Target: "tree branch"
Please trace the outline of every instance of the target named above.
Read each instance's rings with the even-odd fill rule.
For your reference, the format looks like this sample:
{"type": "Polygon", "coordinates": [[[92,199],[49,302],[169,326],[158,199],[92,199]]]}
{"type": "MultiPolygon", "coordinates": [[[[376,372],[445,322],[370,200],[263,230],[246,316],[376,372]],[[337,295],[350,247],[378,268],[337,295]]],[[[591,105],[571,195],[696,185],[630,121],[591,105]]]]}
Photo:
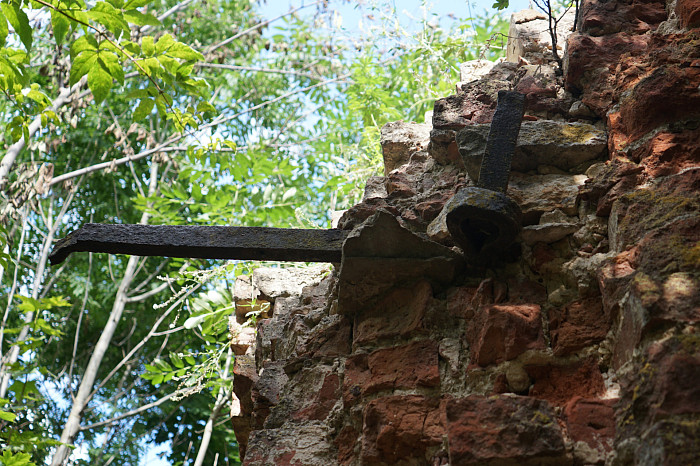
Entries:
{"type": "MultiPolygon", "coordinates": [[[[18,141],[11,145],[0,163],[0,188],[2,188],[7,181],[8,176],[17,156],[26,145],[27,141],[26,142],[23,135],[18,141]]],[[[55,112],[69,101],[72,95],[82,88],[87,81],[87,77],[84,77],[71,87],[61,89],[58,96],[53,101],[50,109],[55,112]]],[[[41,114],[31,122],[28,128],[28,133],[30,138],[38,131],[41,126],[41,114]]]]}
{"type": "Polygon", "coordinates": [[[149,291],[139,295],[126,298],[127,302],[135,302],[142,301],[161,292],[162,291],[167,288],[168,284],[167,282],[163,282],[155,288],[149,291]]]}
{"type": "MultiPolygon", "coordinates": [[[[52,179],[48,184],[49,187],[75,177],[114,166],[141,159],[158,152],[165,152],[182,151],[187,150],[187,146],[182,146],[168,147],[173,144],[185,138],[187,134],[179,134],[172,137],[154,148],[146,150],[136,154],[86,167],[70,172],[61,175],[52,179]]],[[[299,89],[286,93],[282,95],[226,117],[220,117],[207,124],[198,127],[200,131],[232,120],[242,115],[249,113],[297,94],[309,91],[315,88],[343,80],[349,77],[350,73],[338,77],[330,79],[299,89]]],[[[230,149],[222,148],[221,151],[235,152],[230,149]]]]}
{"type": "Polygon", "coordinates": [[[212,68],[239,71],[246,71],[279,74],[288,74],[318,81],[321,77],[293,70],[275,69],[243,66],[222,64],[206,63],[197,63],[196,66],[202,68],[212,68]]]}
{"type": "Polygon", "coordinates": [[[176,396],[184,393],[190,389],[188,388],[183,388],[164,396],[153,402],[127,412],[113,418],[88,425],[79,427],[81,431],[85,431],[111,424],[126,418],[140,413],[157,406],[167,401],[176,396]]]}
{"type": "Polygon", "coordinates": [[[264,21],[255,25],[232,36],[219,43],[209,47],[206,51],[205,56],[220,48],[225,46],[239,38],[265,26],[277,20],[290,15],[298,11],[321,3],[321,0],[318,1],[314,2],[307,5],[303,5],[283,14],[269,20],[264,21]]]}

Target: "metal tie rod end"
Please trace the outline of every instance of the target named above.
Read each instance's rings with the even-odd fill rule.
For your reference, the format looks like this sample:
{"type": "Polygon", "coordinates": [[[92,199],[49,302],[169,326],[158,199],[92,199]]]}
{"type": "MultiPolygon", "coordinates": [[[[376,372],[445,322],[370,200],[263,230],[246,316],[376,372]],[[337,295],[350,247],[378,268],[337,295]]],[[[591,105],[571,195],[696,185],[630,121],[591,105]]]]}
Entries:
{"type": "Polygon", "coordinates": [[[486,149],[482,162],[477,186],[462,188],[446,205],[446,222],[448,230],[456,243],[464,250],[466,256],[479,261],[490,262],[502,255],[514,242],[521,228],[522,213],[518,205],[505,194],[508,184],[512,160],[524,112],[525,95],[512,91],[499,91],[497,108],[491,124],[486,149]]]}

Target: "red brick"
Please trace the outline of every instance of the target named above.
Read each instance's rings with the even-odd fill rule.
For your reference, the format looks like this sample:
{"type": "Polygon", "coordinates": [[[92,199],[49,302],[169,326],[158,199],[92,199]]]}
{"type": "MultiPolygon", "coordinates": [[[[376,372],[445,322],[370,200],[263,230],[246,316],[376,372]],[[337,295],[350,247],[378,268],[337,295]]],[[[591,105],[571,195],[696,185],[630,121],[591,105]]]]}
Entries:
{"type": "Polygon", "coordinates": [[[513,359],[529,349],[545,349],[545,344],[543,336],[540,305],[534,304],[502,304],[482,307],[476,314],[475,318],[470,322],[467,331],[467,337],[471,350],[471,362],[483,366],[513,359]]]}
{"type": "Polygon", "coordinates": [[[677,0],[675,11],[679,19],[681,26],[685,28],[695,28],[700,26],[700,1],[696,0],[677,0]]]}
{"type": "Polygon", "coordinates": [[[449,400],[446,404],[446,415],[449,449],[450,465],[477,465],[516,464],[520,465],[551,464],[568,464],[563,437],[554,411],[548,402],[528,397],[512,396],[498,396],[486,397],[474,395],[459,399],[449,400]]]}
{"type": "Polygon", "coordinates": [[[572,440],[585,442],[592,448],[596,449],[611,450],[615,434],[615,425],[614,406],[618,400],[614,399],[601,400],[588,398],[574,397],[565,405],[564,416],[568,433],[572,440]]]}
{"type": "Polygon", "coordinates": [[[605,389],[602,375],[595,361],[591,359],[577,364],[573,364],[569,366],[526,366],[526,371],[533,381],[528,396],[546,400],[554,405],[563,406],[571,399],[577,396],[590,398],[599,396],[605,389]]]}
{"type": "Polygon", "coordinates": [[[329,318],[325,318],[308,332],[308,338],[304,338],[297,346],[297,356],[307,358],[315,358],[336,357],[345,355],[351,353],[351,327],[350,323],[346,317],[336,315],[329,318]]]}
{"type": "Polygon", "coordinates": [[[463,286],[464,287],[453,288],[447,291],[447,308],[450,315],[457,318],[468,319],[472,318],[475,309],[472,304],[472,300],[475,295],[477,289],[475,287],[463,286]]]}
{"type": "Polygon", "coordinates": [[[440,384],[438,361],[438,344],[430,340],[424,340],[396,347],[377,350],[369,354],[361,354],[352,356],[346,359],[343,395],[346,404],[350,404],[364,396],[386,390],[405,389],[411,389],[419,387],[434,387],[440,384]]]}
{"type": "Polygon", "coordinates": [[[342,429],[334,441],[334,443],[338,451],[337,459],[339,465],[346,465],[354,463],[357,458],[356,447],[358,440],[359,433],[357,431],[354,427],[347,425],[342,428],[342,429]]]}
{"type": "Polygon", "coordinates": [[[597,296],[575,301],[562,308],[550,312],[550,328],[553,348],[556,355],[566,355],[601,341],[605,338],[610,328],[611,321],[604,311],[601,297],[597,296]]]}
{"type": "Polygon", "coordinates": [[[305,421],[323,420],[326,419],[340,397],[340,380],[337,373],[327,373],[319,389],[307,393],[307,397],[301,400],[304,407],[292,413],[292,418],[296,420],[305,421]]]}
{"type": "Polygon", "coordinates": [[[630,159],[642,165],[647,176],[654,178],[676,174],[686,169],[700,165],[700,145],[696,142],[700,140],[700,129],[689,129],[676,132],[664,131],[659,132],[641,145],[637,146],[633,150],[623,151],[630,159]]]}
{"type": "Polygon", "coordinates": [[[581,27],[580,31],[594,36],[598,36],[624,32],[635,34],[643,34],[654,29],[667,18],[664,1],[644,0],[611,1],[597,0],[587,0],[581,4],[580,15],[581,27]]]}
{"type": "Polygon", "coordinates": [[[405,395],[379,398],[368,403],[363,414],[363,434],[361,460],[362,464],[396,464],[406,460],[410,464],[422,464],[427,463],[428,448],[438,446],[442,443],[445,432],[444,410],[440,409],[440,401],[435,398],[430,398],[418,395],[405,395]]]}

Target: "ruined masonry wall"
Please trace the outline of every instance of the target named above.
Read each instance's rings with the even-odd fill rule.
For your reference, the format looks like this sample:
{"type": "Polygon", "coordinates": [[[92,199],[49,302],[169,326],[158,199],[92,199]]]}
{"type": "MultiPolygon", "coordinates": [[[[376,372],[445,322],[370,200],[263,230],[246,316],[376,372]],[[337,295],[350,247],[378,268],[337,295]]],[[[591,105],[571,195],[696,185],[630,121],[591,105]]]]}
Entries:
{"type": "Polygon", "coordinates": [[[531,10],[513,15],[507,61],[499,64],[467,63],[455,94],[436,102],[431,124],[396,122],[382,128],[385,176],[369,179],[363,201],[342,215],[339,227],[352,231],[344,253],[361,257],[335,265],[291,270],[260,269],[236,282],[237,315],[231,317],[231,332],[236,354],[234,389],[238,405],[231,417],[246,465],[260,465],[673,465],[700,464],[700,44],[700,0],[583,0],[576,32],[562,31],[563,75],[552,62],[544,17],[531,10]],[[500,89],[514,89],[526,94],[526,115],[518,142],[508,194],[520,204],[524,213],[520,249],[508,264],[485,270],[463,261],[446,231],[441,211],[446,201],[461,187],[473,185],[500,89]],[[240,326],[249,310],[261,312],[257,331],[240,326]]]}

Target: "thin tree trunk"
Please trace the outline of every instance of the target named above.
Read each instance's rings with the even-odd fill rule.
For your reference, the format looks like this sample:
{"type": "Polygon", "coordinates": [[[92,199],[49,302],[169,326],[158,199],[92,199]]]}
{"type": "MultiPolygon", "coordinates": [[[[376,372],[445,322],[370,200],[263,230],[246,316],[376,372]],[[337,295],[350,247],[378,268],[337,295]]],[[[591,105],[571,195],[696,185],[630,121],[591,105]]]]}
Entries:
{"type": "MultiPolygon", "coordinates": [[[[72,191],[67,198],[60,212],[55,219],[47,218],[48,231],[43,243],[41,253],[38,259],[33,279],[31,298],[37,300],[40,294],[44,273],[50,250],[53,244],[53,239],[56,231],[72,200],[75,191],[72,191]]],[[[11,348],[0,368],[0,398],[5,398],[6,396],[11,376],[8,368],[12,366],[18,360],[20,352],[19,344],[26,340],[30,326],[34,319],[34,312],[26,312],[24,319],[25,324],[21,330],[15,343],[11,348]]]]}
{"type": "MultiPolygon", "coordinates": [[[[200,445],[195,461],[194,466],[202,466],[206,455],[213,431],[214,425],[219,416],[221,411],[225,405],[230,394],[230,390],[225,390],[221,389],[218,396],[214,407],[205,426],[200,445]]],[[[228,380],[229,367],[232,360],[232,350],[229,348],[225,365],[223,379],[224,381],[228,380]]]]}
{"type": "MultiPolygon", "coordinates": [[[[140,257],[136,256],[130,256],[124,274],[117,291],[110,316],[100,336],[91,356],[71,408],[70,414],[62,432],[60,440],[61,444],[53,455],[51,466],[60,466],[65,463],[71,452],[71,446],[81,429],[82,414],[88,404],[94,383],[105,353],[109,347],[127,302],[127,295],[134,278],[140,257]]],[[[157,184],[157,163],[152,163],[150,172],[149,194],[154,194],[157,184]]],[[[147,225],[150,215],[144,212],[139,223],[147,225]]]]}

